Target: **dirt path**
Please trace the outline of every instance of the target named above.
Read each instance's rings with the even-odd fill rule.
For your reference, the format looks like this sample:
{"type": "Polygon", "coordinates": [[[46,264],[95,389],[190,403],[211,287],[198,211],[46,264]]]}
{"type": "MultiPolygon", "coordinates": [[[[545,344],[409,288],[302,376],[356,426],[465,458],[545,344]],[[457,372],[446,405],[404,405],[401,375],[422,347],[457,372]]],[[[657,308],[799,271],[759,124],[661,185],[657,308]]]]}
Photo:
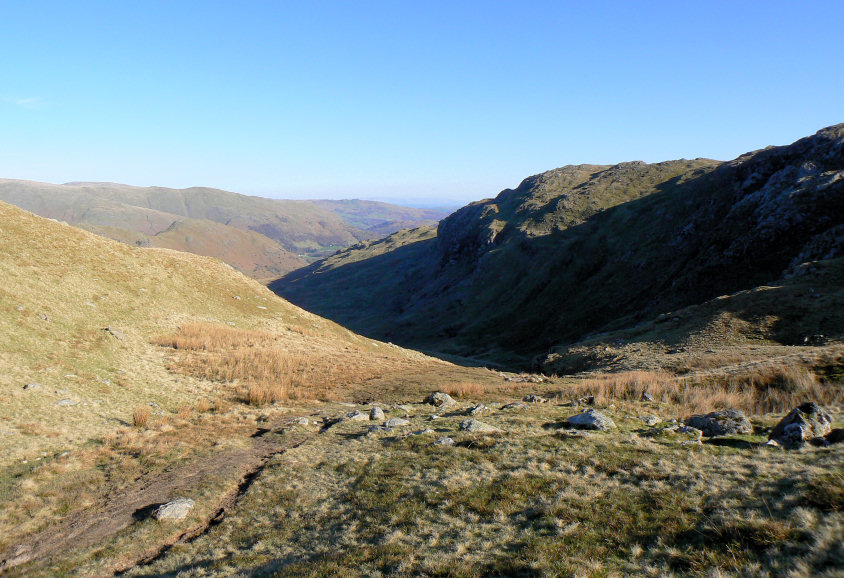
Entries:
{"type": "Polygon", "coordinates": [[[313,434],[281,438],[275,435],[264,435],[275,428],[255,430],[250,448],[230,450],[203,457],[162,473],[150,474],[141,478],[133,485],[107,497],[101,504],[73,514],[56,525],[28,537],[17,546],[0,555],[0,574],[24,563],[52,558],[72,549],[81,550],[98,544],[121,531],[151,512],[154,507],[180,495],[188,495],[202,484],[203,480],[223,469],[238,472],[231,477],[238,481],[236,487],[223,495],[209,518],[192,527],[171,536],[164,542],[115,563],[113,573],[123,572],[137,565],[151,561],[164,553],[173,545],[196,537],[221,520],[225,513],[248,488],[272,456],[298,446],[308,440],[313,434]]]}

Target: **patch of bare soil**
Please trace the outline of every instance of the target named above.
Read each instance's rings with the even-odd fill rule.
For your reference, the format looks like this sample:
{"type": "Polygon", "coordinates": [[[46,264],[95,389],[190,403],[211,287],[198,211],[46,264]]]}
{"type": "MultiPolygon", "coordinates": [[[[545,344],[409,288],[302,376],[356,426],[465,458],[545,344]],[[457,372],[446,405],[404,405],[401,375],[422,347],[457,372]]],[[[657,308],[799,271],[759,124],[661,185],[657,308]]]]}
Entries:
{"type": "Polygon", "coordinates": [[[29,537],[0,555],[0,574],[27,562],[47,561],[71,550],[79,550],[94,546],[114,536],[132,524],[149,516],[156,507],[179,495],[188,495],[200,486],[207,477],[224,470],[233,472],[232,477],[239,480],[237,486],[222,496],[217,506],[208,518],[188,529],[169,536],[163,543],[156,544],[141,552],[117,561],[111,571],[120,573],[140,564],[148,563],[164,553],[175,544],[193,539],[221,520],[227,511],[246,490],[271,457],[303,444],[311,435],[286,436],[265,435],[280,426],[274,423],[272,427],[259,429],[253,433],[251,446],[244,449],[232,449],[204,457],[162,473],[158,472],[141,477],[132,486],[110,493],[106,491],[103,501],[98,505],[70,515],[59,523],[29,537]]]}

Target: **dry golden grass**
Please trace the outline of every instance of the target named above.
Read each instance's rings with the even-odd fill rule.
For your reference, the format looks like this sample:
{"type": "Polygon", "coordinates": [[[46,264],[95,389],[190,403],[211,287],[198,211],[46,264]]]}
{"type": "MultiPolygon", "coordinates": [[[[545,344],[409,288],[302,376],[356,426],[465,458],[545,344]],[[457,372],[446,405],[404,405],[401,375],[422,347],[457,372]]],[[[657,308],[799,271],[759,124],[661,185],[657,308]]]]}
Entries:
{"type": "Polygon", "coordinates": [[[298,338],[291,340],[289,336],[261,331],[252,331],[205,323],[192,323],[181,326],[176,334],[158,337],[152,342],[176,350],[168,366],[171,371],[229,386],[230,397],[252,405],[260,405],[294,399],[327,399],[339,388],[362,384],[390,373],[399,372],[410,363],[402,356],[376,355],[367,351],[329,341],[304,341],[298,338]]]}
{"type": "Polygon", "coordinates": [[[151,408],[148,406],[136,406],[133,411],[133,424],[137,427],[144,428],[148,425],[151,414],[151,408]]]}
{"type": "Polygon", "coordinates": [[[658,401],[672,404],[684,413],[697,413],[727,408],[740,409],[751,414],[758,414],[787,411],[806,400],[813,400],[823,405],[844,402],[844,388],[839,385],[821,382],[810,369],[799,364],[778,363],[747,368],[732,375],[706,375],[691,377],[677,377],[665,371],[634,371],[594,376],[571,383],[563,393],[570,393],[576,396],[594,395],[597,403],[605,404],[615,400],[639,401],[645,392],[658,401]]]}
{"type": "Polygon", "coordinates": [[[484,385],[476,382],[459,382],[445,385],[440,388],[442,392],[458,398],[476,397],[486,393],[487,389],[484,385]]]}
{"type": "Polygon", "coordinates": [[[205,413],[211,410],[212,406],[211,402],[205,398],[200,398],[196,404],[196,410],[201,413],[205,413]]]}

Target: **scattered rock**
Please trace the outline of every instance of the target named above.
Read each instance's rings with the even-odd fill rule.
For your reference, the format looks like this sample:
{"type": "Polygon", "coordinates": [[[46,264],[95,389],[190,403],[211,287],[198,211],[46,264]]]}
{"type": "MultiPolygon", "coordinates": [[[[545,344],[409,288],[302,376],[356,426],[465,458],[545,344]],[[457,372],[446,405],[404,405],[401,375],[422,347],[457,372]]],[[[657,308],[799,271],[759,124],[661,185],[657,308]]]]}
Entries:
{"type": "Polygon", "coordinates": [[[42,386],[38,383],[34,382],[29,382],[31,383],[26,384],[23,389],[26,390],[36,390],[41,389],[42,386]]]}
{"type": "Polygon", "coordinates": [[[824,436],[827,441],[831,444],[839,443],[844,441],[844,429],[838,428],[832,430],[824,436]]]}
{"type": "Polygon", "coordinates": [[[589,409],[581,413],[568,418],[567,423],[572,426],[581,429],[587,429],[608,431],[617,427],[612,419],[597,410],[589,409]]]}
{"type": "Polygon", "coordinates": [[[639,416],[639,420],[640,419],[649,426],[653,426],[662,422],[662,420],[660,417],[653,415],[646,415],[644,416],[639,416]]]}
{"type": "Polygon", "coordinates": [[[453,446],[455,443],[453,439],[449,437],[445,436],[438,438],[434,443],[438,445],[451,446],[453,446]]]}
{"type": "Polygon", "coordinates": [[[589,395],[584,397],[577,400],[577,404],[580,405],[593,405],[595,399],[593,395],[589,395]]]}
{"type": "Polygon", "coordinates": [[[643,392],[641,396],[641,401],[647,402],[651,402],[655,400],[654,399],[649,393],[645,392],[643,392]]]}
{"type": "Polygon", "coordinates": [[[56,402],[56,405],[62,407],[74,406],[78,404],[80,402],[67,398],[56,402]]]}
{"type": "Polygon", "coordinates": [[[409,420],[401,418],[392,418],[388,420],[384,423],[384,427],[389,428],[404,426],[410,424],[409,420]]]}
{"type": "Polygon", "coordinates": [[[310,420],[306,417],[297,417],[299,418],[295,418],[289,423],[292,425],[298,425],[307,426],[310,424],[310,420]]]}
{"type": "Polygon", "coordinates": [[[368,418],[372,421],[380,421],[385,419],[385,414],[382,408],[378,407],[379,406],[374,406],[371,410],[368,418]]]}
{"type": "Polygon", "coordinates": [[[345,414],[343,418],[344,421],[367,421],[371,418],[366,414],[356,410],[356,411],[345,414]]]}
{"type": "Polygon", "coordinates": [[[686,420],[686,425],[696,428],[702,431],[704,436],[709,437],[737,434],[751,434],[753,430],[751,424],[743,412],[739,410],[728,409],[713,412],[703,415],[693,415],[686,420]]]}
{"type": "Polygon", "coordinates": [[[153,512],[152,516],[159,521],[179,521],[184,519],[194,507],[195,503],[192,499],[186,498],[177,498],[169,502],[160,506],[153,512]]]}
{"type": "Polygon", "coordinates": [[[436,406],[434,407],[439,407],[455,405],[457,402],[449,395],[445,393],[441,392],[434,392],[427,397],[423,402],[436,406]]]}
{"type": "Polygon", "coordinates": [[[435,433],[434,429],[429,428],[425,428],[425,429],[413,432],[412,431],[412,435],[423,435],[435,433]]]}
{"type": "Polygon", "coordinates": [[[676,429],[677,433],[689,434],[695,437],[699,440],[703,437],[703,431],[697,428],[689,426],[681,426],[676,429]]]}
{"type": "Polygon", "coordinates": [[[771,447],[781,447],[780,443],[775,440],[771,439],[772,440],[768,440],[765,445],[771,447]]]}
{"type": "Polygon", "coordinates": [[[521,375],[514,377],[505,376],[505,381],[509,382],[522,383],[542,383],[549,380],[543,376],[537,375],[521,375]]]}
{"type": "Polygon", "coordinates": [[[501,431],[500,429],[485,423],[473,419],[469,419],[463,421],[460,425],[460,429],[464,431],[480,433],[492,433],[501,431]]]}
{"type": "Polygon", "coordinates": [[[501,410],[508,410],[512,409],[517,410],[527,409],[527,406],[519,402],[515,402],[502,406],[501,410]]]}
{"type": "Polygon", "coordinates": [[[548,403],[549,401],[548,399],[534,394],[529,394],[523,398],[523,401],[530,403],[548,403]]]}
{"type": "Polygon", "coordinates": [[[787,448],[798,448],[808,441],[814,438],[821,438],[831,431],[831,418],[816,402],[807,402],[795,408],[780,421],[770,433],[769,439],[774,439],[787,448]]]}
{"type": "Polygon", "coordinates": [[[480,415],[491,411],[489,407],[488,407],[483,404],[479,404],[467,410],[467,415],[474,416],[480,415]]]}
{"type": "Polygon", "coordinates": [[[50,322],[51,321],[49,317],[44,313],[43,312],[38,314],[38,317],[42,320],[46,322],[50,322]]]}

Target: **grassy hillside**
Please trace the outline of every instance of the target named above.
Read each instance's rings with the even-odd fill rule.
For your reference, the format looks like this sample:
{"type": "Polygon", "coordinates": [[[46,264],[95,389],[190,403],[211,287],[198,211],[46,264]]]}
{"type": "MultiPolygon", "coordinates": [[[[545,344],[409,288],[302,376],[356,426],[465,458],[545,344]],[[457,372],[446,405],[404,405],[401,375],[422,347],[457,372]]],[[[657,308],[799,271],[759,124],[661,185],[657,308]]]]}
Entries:
{"type": "Polygon", "coordinates": [[[136,187],[112,183],[71,183],[60,185],[5,179],[0,179],[0,199],[46,217],[70,223],[119,241],[137,245],[170,248],[218,258],[254,278],[268,281],[307,264],[308,260],[329,254],[364,239],[379,237],[409,226],[435,223],[442,213],[364,201],[286,201],[247,196],[211,188],[170,189],[161,187],[136,187]]]}
{"type": "MultiPolygon", "coordinates": [[[[637,326],[676,310],[765,285],[788,286],[780,293],[787,301],[767,302],[768,309],[754,311],[753,318],[780,318],[751,330],[760,339],[783,346],[801,343],[808,334],[835,341],[844,337],[839,315],[841,294],[834,281],[799,276],[813,270],[811,263],[827,260],[834,271],[840,248],[844,195],[842,191],[844,125],[837,125],[787,147],[770,147],[724,164],[704,159],[648,164],[639,162],[608,166],[585,165],[565,167],[528,178],[518,188],[461,209],[441,222],[435,235],[415,236],[402,233],[376,245],[354,248],[289,275],[272,285],[275,291],[301,306],[369,335],[420,348],[528,365],[553,347],[575,343],[597,333],[637,326]],[[814,283],[824,283],[823,299],[805,298],[814,283]]],[[[699,319],[697,326],[706,326],[710,319],[699,319]]],[[[653,336],[670,342],[672,336],[653,336]]]]}

